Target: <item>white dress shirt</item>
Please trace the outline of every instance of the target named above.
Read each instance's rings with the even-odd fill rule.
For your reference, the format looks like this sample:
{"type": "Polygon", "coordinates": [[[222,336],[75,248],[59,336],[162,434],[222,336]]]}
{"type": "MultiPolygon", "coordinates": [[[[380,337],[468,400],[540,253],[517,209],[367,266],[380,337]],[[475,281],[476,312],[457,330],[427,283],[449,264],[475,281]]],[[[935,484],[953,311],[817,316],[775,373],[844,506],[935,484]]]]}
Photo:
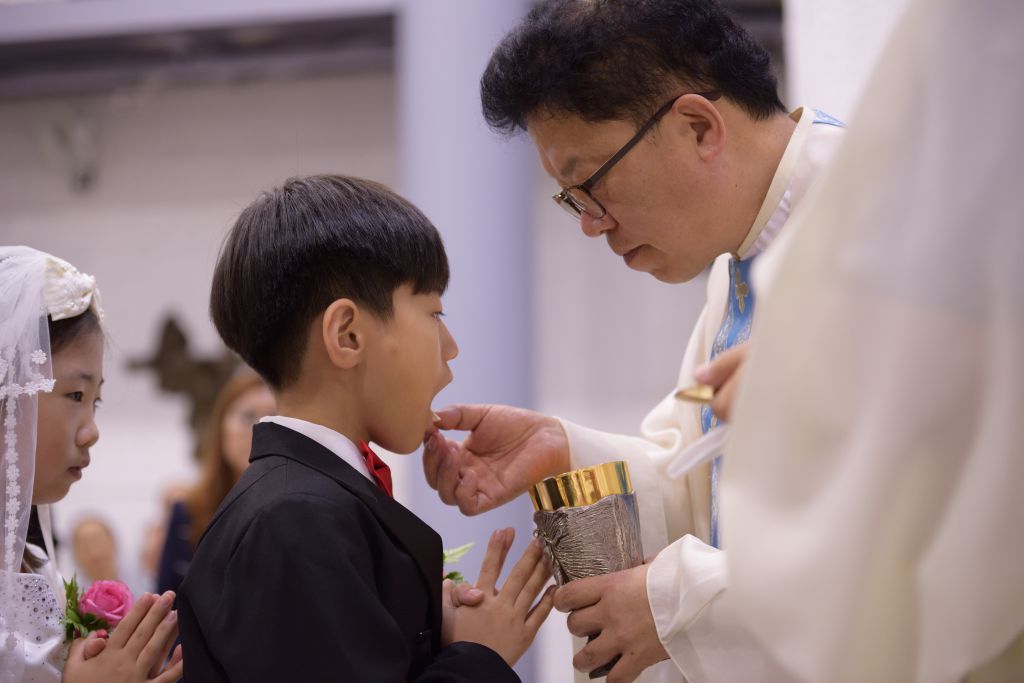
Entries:
{"type": "Polygon", "coordinates": [[[285,427],[301,434],[313,440],[339,457],[370,481],[376,483],[370,473],[363,457],[356,444],[340,433],[327,427],[301,419],[277,415],[262,417],[260,423],[272,423],[285,427]]]}

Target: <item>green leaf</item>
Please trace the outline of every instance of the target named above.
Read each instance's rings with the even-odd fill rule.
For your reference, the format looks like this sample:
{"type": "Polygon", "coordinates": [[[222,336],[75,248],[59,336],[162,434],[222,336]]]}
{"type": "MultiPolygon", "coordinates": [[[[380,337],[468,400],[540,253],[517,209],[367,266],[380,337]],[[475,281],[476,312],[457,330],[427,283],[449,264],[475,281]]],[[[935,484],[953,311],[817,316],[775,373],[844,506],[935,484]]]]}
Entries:
{"type": "Polygon", "coordinates": [[[110,630],[108,622],[104,619],[90,613],[79,613],[78,606],[80,598],[80,593],[76,578],[73,574],[71,581],[64,580],[66,599],[65,613],[63,621],[65,629],[65,638],[69,642],[75,638],[84,637],[91,631],[101,630],[110,630]]]}
{"type": "Polygon", "coordinates": [[[82,627],[78,618],[77,608],[79,596],[79,590],[76,575],[73,575],[70,581],[64,580],[65,593],[66,597],[65,615],[63,622],[65,626],[65,637],[67,641],[74,639],[82,627]]]}
{"type": "Polygon", "coordinates": [[[474,541],[455,548],[443,550],[443,563],[445,565],[456,562],[466,555],[475,544],[474,541]]]}
{"type": "Polygon", "coordinates": [[[456,584],[464,582],[464,578],[460,571],[452,571],[445,574],[443,578],[452,580],[456,584]]]}

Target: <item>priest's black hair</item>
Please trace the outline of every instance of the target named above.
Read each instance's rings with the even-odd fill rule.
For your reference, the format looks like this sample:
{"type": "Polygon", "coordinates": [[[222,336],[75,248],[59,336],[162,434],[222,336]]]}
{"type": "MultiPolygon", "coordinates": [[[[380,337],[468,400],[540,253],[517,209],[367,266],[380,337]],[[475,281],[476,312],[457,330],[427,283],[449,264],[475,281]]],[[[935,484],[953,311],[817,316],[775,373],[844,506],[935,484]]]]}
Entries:
{"type": "Polygon", "coordinates": [[[689,92],[719,91],[757,120],[785,111],[777,93],[777,83],[768,52],[715,0],[541,0],[495,49],[481,79],[481,97],[484,116],[492,129],[509,134],[525,129],[531,115],[571,115],[590,122],[630,119],[639,126],[671,97],[689,92]]]}

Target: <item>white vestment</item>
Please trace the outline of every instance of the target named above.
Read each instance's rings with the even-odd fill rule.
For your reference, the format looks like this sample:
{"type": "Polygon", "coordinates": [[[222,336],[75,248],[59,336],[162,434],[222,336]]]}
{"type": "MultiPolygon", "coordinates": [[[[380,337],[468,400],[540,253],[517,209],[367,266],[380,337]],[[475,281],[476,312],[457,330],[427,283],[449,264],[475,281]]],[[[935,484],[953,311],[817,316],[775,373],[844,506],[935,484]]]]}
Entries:
{"type": "MultiPolygon", "coordinates": [[[[664,471],[673,458],[702,435],[699,405],[677,401],[674,388],[643,420],[640,437],[604,433],[561,420],[569,439],[572,468],[626,459],[637,495],[645,556],[657,556],[650,567],[647,583],[650,605],[661,640],[673,660],[650,668],[640,680],[666,683],[683,680],[682,673],[692,683],[708,680],[755,681],[753,675],[763,669],[761,656],[743,628],[730,617],[708,607],[726,586],[725,553],[706,544],[710,537],[709,520],[710,493],[709,466],[702,466],[680,479],[670,479],[664,471]]],[[[746,260],[764,251],[773,242],[837,148],[845,133],[833,119],[805,107],[792,113],[797,124],[754,223],[735,255],[746,260]]],[[[685,351],[676,387],[683,388],[693,384],[693,370],[707,360],[725,314],[729,283],[728,262],[732,254],[724,254],[713,264],[707,287],[707,301],[685,351]]]]}
{"type": "Polygon", "coordinates": [[[1013,0],[914,0],[890,41],[835,163],[795,216],[783,251],[776,250],[753,279],[769,295],[759,302],[754,342],[736,407],[723,475],[722,504],[731,585],[720,604],[738,616],[792,678],[810,683],[1024,681],[1024,134],[1019,117],[1024,108],[1024,4],[1013,0]]]}

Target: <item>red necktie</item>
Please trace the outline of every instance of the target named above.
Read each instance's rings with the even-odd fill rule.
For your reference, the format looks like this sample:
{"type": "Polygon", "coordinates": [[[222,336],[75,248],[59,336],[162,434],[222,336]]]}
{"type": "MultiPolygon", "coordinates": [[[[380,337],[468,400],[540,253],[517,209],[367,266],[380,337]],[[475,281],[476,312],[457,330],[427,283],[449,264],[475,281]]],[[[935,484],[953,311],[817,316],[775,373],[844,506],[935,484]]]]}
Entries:
{"type": "Polygon", "coordinates": [[[366,442],[360,442],[358,445],[359,452],[363,457],[371,476],[376,483],[389,497],[393,497],[392,482],[390,467],[371,450],[366,442]]]}

